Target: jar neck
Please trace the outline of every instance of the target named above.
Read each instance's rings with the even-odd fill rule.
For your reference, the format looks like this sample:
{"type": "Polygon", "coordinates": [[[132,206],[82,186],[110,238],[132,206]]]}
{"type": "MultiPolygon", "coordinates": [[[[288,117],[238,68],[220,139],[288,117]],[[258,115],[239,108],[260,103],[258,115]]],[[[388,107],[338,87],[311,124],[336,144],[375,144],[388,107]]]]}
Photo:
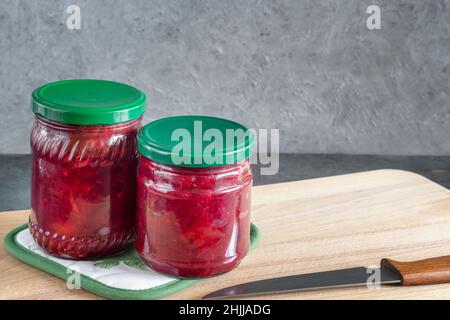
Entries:
{"type": "Polygon", "coordinates": [[[251,185],[253,180],[249,160],[229,165],[217,167],[199,168],[187,168],[161,164],[142,156],[141,156],[138,168],[138,181],[155,192],[159,192],[166,195],[170,193],[174,197],[179,197],[184,198],[190,194],[203,195],[220,194],[226,194],[239,191],[251,185]]]}
{"type": "Polygon", "coordinates": [[[61,123],[49,120],[39,116],[35,114],[35,120],[36,124],[48,130],[61,132],[61,131],[70,133],[81,132],[89,134],[90,133],[101,133],[105,132],[114,133],[119,133],[126,132],[132,130],[136,130],[140,125],[142,117],[135,119],[135,120],[108,125],[76,125],[61,123]]]}
{"type": "Polygon", "coordinates": [[[185,175],[200,175],[204,174],[208,175],[213,174],[215,175],[220,174],[225,174],[228,172],[240,170],[249,170],[250,166],[249,159],[236,163],[223,166],[211,167],[199,168],[195,168],[175,166],[163,164],[154,161],[141,155],[141,161],[144,161],[147,165],[159,170],[163,170],[163,171],[185,175]]]}

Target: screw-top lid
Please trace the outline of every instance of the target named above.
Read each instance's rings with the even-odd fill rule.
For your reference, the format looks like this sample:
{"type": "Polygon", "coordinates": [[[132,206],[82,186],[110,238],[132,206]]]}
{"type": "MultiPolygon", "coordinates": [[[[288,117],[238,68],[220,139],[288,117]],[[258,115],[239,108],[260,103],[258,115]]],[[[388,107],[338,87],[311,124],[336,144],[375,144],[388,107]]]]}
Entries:
{"type": "Polygon", "coordinates": [[[32,95],[32,109],[34,113],[47,119],[62,123],[80,125],[103,125],[112,124],[129,121],[139,118],[145,111],[146,98],[143,92],[135,88],[128,85],[116,82],[103,80],[84,79],[82,80],[67,80],[54,82],[46,84],[36,89],[32,95]]]}
{"type": "Polygon", "coordinates": [[[138,134],[138,149],[141,155],[157,162],[164,164],[185,167],[216,167],[236,163],[248,158],[252,155],[254,147],[254,135],[248,128],[236,122],[220,118],[203,116],[178,116],[159,119],[148,124],[141,129],[138,134]]]}

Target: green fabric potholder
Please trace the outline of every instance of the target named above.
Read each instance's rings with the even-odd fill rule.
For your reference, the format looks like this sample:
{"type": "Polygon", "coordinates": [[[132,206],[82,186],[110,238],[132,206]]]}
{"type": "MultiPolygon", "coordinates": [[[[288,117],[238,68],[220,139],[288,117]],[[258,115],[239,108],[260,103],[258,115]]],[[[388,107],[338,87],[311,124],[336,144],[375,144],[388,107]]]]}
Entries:
{"type": "MultiPolygon", "coordinates": [[[[8,233],[4,241],[5,249],[12,255],[30,265],[63,279],[73,278],[74,270],[80,274],[80,285],[83,289],[110,299],[157,299],[184,289],[195,284],[200,280],[179,279],[165,276],[155,272],[146,266],[134,249],[117,256],[96,261],[80,261],[61,259],[52,256],[43,251],[35,242],[30,233],[26,223],[8,233]]],[[[251,228],[251,249],[255,246],[259,239],[259,229],[252,223],[251,228]]]]}

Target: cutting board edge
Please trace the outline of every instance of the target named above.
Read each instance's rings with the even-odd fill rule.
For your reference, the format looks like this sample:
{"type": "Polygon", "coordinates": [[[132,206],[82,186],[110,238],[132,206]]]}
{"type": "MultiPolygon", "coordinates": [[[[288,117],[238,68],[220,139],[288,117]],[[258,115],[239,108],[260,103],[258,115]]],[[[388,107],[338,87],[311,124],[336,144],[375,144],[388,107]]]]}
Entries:
{"type": "Polygon", "coordinates": [[[267,188],[271,186],[278,186],[283,185],[294,184],[300,182],[305,182],[321,180],[332,179],[339,178],[345,176],[349,176],[362,175],[376,173],[384,173],[393,174],[391,173],[402,175],[410,176],[423,181],[431,183],[446,191],[450,194],[450,190],[438,183],[420,174],[407,170],[391,168],[384,168],[380,169],[361,171],[351,173],[347,173],[329,176],[320,177],[289,181],[270,184],[261,185],[253,186],[253,188],[259,188],[257,189],[267,188]]]}

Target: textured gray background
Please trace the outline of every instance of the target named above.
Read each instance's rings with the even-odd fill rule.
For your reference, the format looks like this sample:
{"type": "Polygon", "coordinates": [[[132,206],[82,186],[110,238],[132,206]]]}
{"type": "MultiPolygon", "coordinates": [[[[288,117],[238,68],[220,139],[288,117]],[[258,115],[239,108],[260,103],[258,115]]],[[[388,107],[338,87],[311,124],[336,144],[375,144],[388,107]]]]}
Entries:
{"type": "Polygon", "coordinates": [[[326,1],[302,0],[232,1],[228,0],[200,1],[137,0],[127,1],[72,0],[68,1],[1,0],[0,8],[0,153],[29,153],[28,136],[32,120],[30,108],[30,93],[36,87],[50,81],[69,78],[102,78],[131,83],[147,93],[149,102],[146,120],[170,115],[198,113],[221,116],[239,120],[254,128],[280,128],[281,152],[450,155],[450,1],[424,0],[410,1],[326,1]],[[369,31],[366,27],[366,7],[371,4],[380,4],[382,9],[382,30],[369,31]],[[65,9],[70,3],[81,6],[82,30],[67,30],[65,9]]]}

